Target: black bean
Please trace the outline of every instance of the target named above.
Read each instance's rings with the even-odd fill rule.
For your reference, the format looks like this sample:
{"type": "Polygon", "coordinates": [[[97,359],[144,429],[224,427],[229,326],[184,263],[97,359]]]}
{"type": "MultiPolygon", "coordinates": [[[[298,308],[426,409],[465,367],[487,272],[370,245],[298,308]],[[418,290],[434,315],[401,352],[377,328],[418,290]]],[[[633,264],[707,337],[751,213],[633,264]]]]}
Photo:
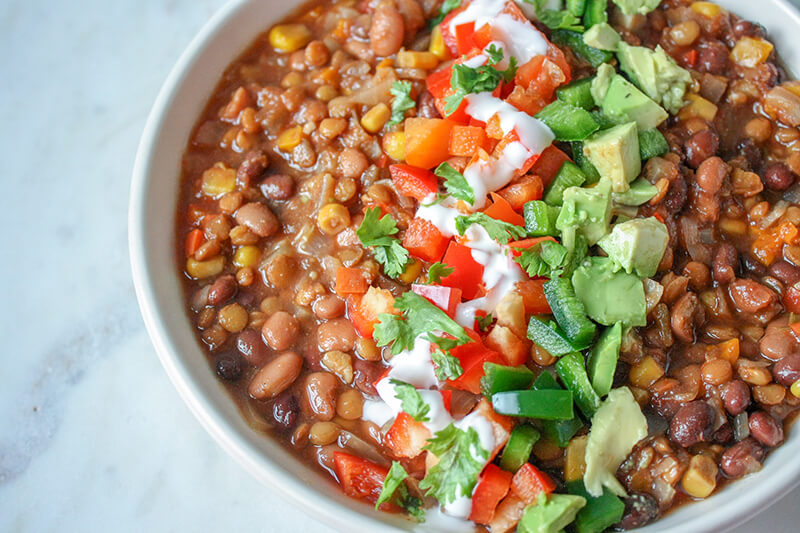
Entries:
{"type": "Polygon", "coordinates": [[[692,167],[696,169],[707,159],[715,155],[719,147],[719,138],[717,134],[710,130],[702,130],[695,133],[686,141],[685,148],[687,163],[692,167]]]}
{"type": "Polygon", "coordinates": [[[774,379],[776,382],[786,387],[789,387],[800,379],[800,354],[791,354],[783,357],[774,364],[772,371],[774,379]]]}
{"type": "Polygon", "coordinates": [[[770,165],[764,170],[763,179],[765,186],[774,190],[781,191],[788,189],[795,181],[796,175],[790,170],[788,166],[783,163],[778,162],[770,165]]]}
{"type": "Polygon", "coordinates": [[[715,413],[712,407],[707,403],[700,400],[696,400],[688,403],[680,408],[670,422],[669,436],[672,441],[684,447],[688,447],[699,442],[711,440],[715,418],[715,413]]]}
{"type": "Polygon", "coordinates": [[[232,353],[223,353],[216,357],[215,366],[218,376],[227,381],[236,381],[242,376],[242,359],[238,354],[232,353]]]}
{"type": "Polygon", "coordinates": [[[774,447],[781,443],[784,438],[784,434],[782,425],[770,415],[763,411],[756,411],[749,416],[749,427],[751,436],[764,445],[768,447],[774,447]]]}
{"type": "Polygon", "coordinates": [[[642,527],[658,518],[660,514],[658,503],[652,496],[644,493],[632,493],[625,501],[625,509],[623,517],[616,527],[623,530],[638,528],[642,527]]]}
{"type": "Polygon", "coordinates": [[[725,73],[729,64],[729,50],[721,41],[710,41],[700,46],[699,50],[697,66],[699,71],[720,75],[725,73]]]}
{"type": "Polygon", "coordinates": [[[272,414],[275,421],[282,429],[291,429],[296,423],[299,407],[296,399],[292,393],[286,391],[278,396],[274,401],[272,405],[272,414]]]}
{"type": "Polygon", "coordinates": [[[725,408],[727,412],[734,416],[744,412],[750,404],[751,401],[750,390],[747,384],[740,380],[735,379],[726,383],[721,386],[721,393],[725,408]]]}
{"type": "Polygon", "coordinates": [[[270,351],[264,342],[261,334],[255,330],[247,328],[238,334],[236,344],[238,350],[247,361],[253,366],[260,367],[265,364],[269,355],[270,351]]]}
{"type": "Polygon", "coordinates": [[[720,468],[728,477],[737,478],[760,470],[762,461],[764,456],[764,451],[760,444],[753,437],[748,437],[729,448],[724,452],[720,458],[720,468]]]}

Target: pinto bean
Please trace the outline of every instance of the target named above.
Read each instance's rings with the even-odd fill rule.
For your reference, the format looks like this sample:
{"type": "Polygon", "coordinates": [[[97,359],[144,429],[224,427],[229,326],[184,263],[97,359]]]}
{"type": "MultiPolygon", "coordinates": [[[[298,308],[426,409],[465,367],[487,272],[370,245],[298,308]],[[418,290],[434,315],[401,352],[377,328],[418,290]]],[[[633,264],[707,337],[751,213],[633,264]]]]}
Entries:
{"type": "Polygon", "coordinates": [[[695,261],[691,261],[686,264],[683,270],[683,274],[689,278],[689,284],[693,291],[700,292],[710,285],[711,281],[710,269],[705,264],[695,261]]]}
{"type": "Polygon", "coordinates": [[[694,133],[687,141],[685,145],[686,158],[689,165],[694,168],[698,168],[706,160],[716,154],[719,147],[719,136],[711,130],[706,129],[694,133]]]}
{"type": "Polygon", "coordinates": [[[775,363],[772,370],[774,380],[778,383],[786,387],[789,387],[800,379],[800,354],[794,353],[784,357],[775,363]]]}
{"type": "Polygon", "coordinates": [[[352,351],[357,337],[355,330],[349,320],[341,318],[330,320],[320,325],[317,331],[319,349],[324,352],[333,351],[337,351],[348,352],[352,351]]]}
{"type": "Polygon", "coordinates": [[[238,288],[238,284],[234,276],[229,274],[226,274],[216,279],[210,287],[208,294],[208,303],[213,306],[218,306],[224,304],[234,297],[238,288]]]}
{"type": "Polygon", "coordinates": [[[265,152],[261,150],[255,150],[247,153],[244,159],[237,169],[236,178],[237,184],[240,189],[245,189],[250,187],[253,182],[261,176],[269,165],[269,161],[265,152]]]}
{"type": "Polygon", "coordinates": [[[268,237],[277,232],[280,227],[280,223],[269,207],[261,203],[256,202],[252,202],[244,205],[237,210],[235,214],[235,219],[238,224],[245,226],[260,237],[268,237]]]}
{"type": "Polygon", "coordinates": [[[373,16],[369,34],[370,45],[373,52],[378,56],[385,57],[396,53],[402,45],[405,31],[405,23],[403,18],[394,3],[390,1],[383,1],[377,7],[373,16]]]}
{"type": "Polygon", "coordinates": [[[357,358],[353,358],[353,366],[355,374],[354,381],[354,385],[362,392],[369,395],[377,395],[374,384],[385,370],[384,366],[377,362],[372,362],[357,358]]]}
{"type": "Polygon", "coordinates": [[[763,411],[756,411],[750,415],[748,424],[751,436],[765,446],[770,447],[774,447],[781,443],[784,438],[783,426],[771,416],[763,411]]]}
{"type": "Polygon", "coordinates": [[[688,403],[680,408],[670,422],[669,436],[672,441],[684,447],[688,447],[699,442],[709,441],[713,434],[713,428],[715,420],[715,413],[713,408],[705,401],[697,400],[688,403]]]}
{"type": "Polygon", "coordinates": [[[751,400],[750,389],[743,381],[736,379],[723,384],[720,388],[725,410],[732,415],[735,416],[745,411],[750,404],[751,400]]]}
{"type": "Polygon", "coordinates": [[[729,448],[721,455],[719,464],[721,469],[728,477],[735,478],[741,477],[748,474],[756,472],[761,469],[761,462],[764,456],[764,450],[758,442],[752,437],[748,437],[729,448]]]}
{"type": "Polygon", "coordinates": [[[788,286],[793,285],[799,281],[800,281],[800,269],[785,260],[781,259],[771,265],[768,271],[773,276],[778,279],[784,284],[788,286]]]}
{"type": "Polygon", "coordinates": [[[369,163],[366,157],[361,151],[356,148],[345,148],[339,156],[338,171],[341,177],[355,179],[360,177],[363,172],[367,169],[369,163]]]}
{"type": "Polygon", "coordinates": [[[285,350],[292,346],[298,337],[299,331],[299,325],[295,317],[284,311],[277,311],[268,318],[264,323],[262,327],[262,334],[266,342],[274,349],[280,351],[285,350]]]}
{"type": "Polygon", "coordinates": [[[739,312],[746,313],[756,313],[766,308],[774,303],[778,300],[778,295],[772,290],[759,283],[749,279],[737,279],[729,285],[729,294],[734,305],[739,312]]]}
{"type": "Polygon", "coordinates": [[[260,183],[259,188],[263,196],[268,200],[281,201],[287,200],[292,196],[294,189],[294,181],[290,176],[282,174],[278,174],[267,177],[260,183]]]}
{"type": "Polygon", "coordinates": [[[720,158],[715,156],[704,160],[699,166],[696,175],[696,182],[706,193],[715,194],[721,189],[723,182],[729,171],[728,165],[720,158]]]}
{"type": "Polygon", "coordinates": [[[690,292],[683,295],[671,309],[671,313],[670,324],[674,334],[681,340],[685,342],[690,343],[694,341],[694,330],[696,325],[701,323],[704,319],[704,310],[697,297],[694,293],[690,292]]]}
{"type": "Polygon", "coordinates": [[[326,320],[338,318],[344,315],[345,309],[345,303],[342,299],[335,295],[325,295],[316,299],[312,305],[312,309],[317,317],[326,320]]]}
{"type": "Polygon", "coordinates": [[[252,329],[246,329],[238,334],[236,341],[237,350],[252,366],[262,366],[268,358],[270,352],[263,340],[261,335],[256,331],[252,329]]]}
{"type": "Polygon", "coordinates": [[[338,380],[334,375],[327,372],[315,372],[308,375],[305,380],[304,393],[305,399],[304,410],[308,415],[323,421],[329,421],[335,416],[336,396],[336,391],[338,384],[338,380]]]}
{"type": "Polygon", "coordinates": [[[247,390],[253,398],[260,400],[264,400],[273,398],[285,390],[296,380],[300,373],[303,365],[303,358],[295,352],[286,352],[279,355],[259,370],[252,379],[247,390]]]}

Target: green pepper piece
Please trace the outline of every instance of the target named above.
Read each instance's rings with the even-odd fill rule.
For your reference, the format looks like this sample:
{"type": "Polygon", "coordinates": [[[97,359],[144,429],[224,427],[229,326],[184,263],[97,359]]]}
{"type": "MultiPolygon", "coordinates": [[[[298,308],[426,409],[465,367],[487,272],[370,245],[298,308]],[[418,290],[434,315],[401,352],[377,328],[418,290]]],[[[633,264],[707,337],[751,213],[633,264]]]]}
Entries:
{"type": "Polygon", "coordinates": [[[562,382],[565,386],[573,395],[575,403],[584,414],[590,419],[599,407],[601,402],[599,397],[593,388],[590,382],[584,366],[584,359],[581,353],[577,352],[573,352],[562,357],[556,362],[556,370],[562,382]]]}
{"type": "Polygon", "coordinates": [[[572,345],[562,330],[554,322],[545,320],[536,316],[532,316],[529,322],[527,333],[529,339],[552,355],[556,357],[572,352],[580,348],[572,345]]]}
{"type": "MultiPolygon", "coordinates": [[[[573,436],[580,430],[583,424],[580,418],[577,416],[569,420],[544,420],[541,422],[543,432],[546,438],[553,442],[559,447],[564,448],[568,445],[573,436]]],[[[557,382],[555,378],[548,372],[544,371],[539,376],[534,383],[532,388],[535,390],[562,390],[562,388],[557,382]]]]}
{"type": "Polygon", "coordinates": [[[557,29],[552,32],[551,37],[551,41],[556,44],[564,46],[569,46],[577,56],[587,61],[591,66],[596,68],[600,65],[611,60],[615,56],[610,52],[591,47],[584,42],[582,34],[571,30],[557,29]]]}
{"type": "Polygon", "coordinates": [[[590,29],[593,25],[603,22],[607,22],[608,18],[607,11],[607,0],[588,0],[584,10],[584,26],[586,30],[590,29]]]}
{"type": "Polygon", "coordinates": [[[548,420],[562,420],[574,418],[572,403],[572,393],[567,390],[526,390],[524,391],[503,392],[492,395],[492,405],[495,411],[499,414],[511,416],[548,420]]]}
{"type": "Polygon", "coordinates": [[[565,190],[570,187],[582,185],[586,181],[586,177],[578,166],[571,162],[567,161],[563,165],[550,184],[544,194],[543,198],[545,203],[554,206],[562,206],[563,202],[563,195],[565,190]]]}
{"type": "Polygon", "coordinates": [[[587,316],[582,302],[577,298],[570,279],[562,277],[550,280],[543,285],[544,293],[558,324],[572,344],[580,349],[590,346],[596,331],[596,326],[587,316]]]}
{"type": "Polygon", "coordinates": [[[591,93],[591,87],[594,77],[587,77],[573,82],[558,89],[556,93],[558,99],[574,106],[589,110],[593,109],[595,106],[594,98],[591,93]]]}
{"type": "Polygon", "coordinates": [[[600,126],[590,112],[584,109],[567,103],[560,100],[556,100],[540,111],[534,117],[546,124],[554,133],[556,140],[563,141],[577,141],[585,139],[600,128],[600,126]]]}
{"type": "Polygon", "coordinates": [[[586,506],[579,511],[575,520],[575,525],[578,533],[600,533],[620,521],[624,513],[625,506],[622,500],[607,489],[603,488],[603,494],[599,497],[592,497],[586,490],[582,480],[576,480],[567,483],[567,491],[571,494],[581,496],[587,500],[586,506]]]}
{"type": "Polygon", "coordinates": [[[649,130],[643,131],[638,133],[640,152],[641,159],[645,161],[653,157],[661,156],[669,152],[669,145],[665,137],[659,130],[654,128],[649,130]]]}
{"type": "Polygon", "coordinates": [[[520,366],[512,367],[489,362],[483,364],[484,374],[480,381],[481,390],[484,396],[491,398],[495,393],[528,389],[533,381],[534,375],[532,371],[524,366],[520,366]]]}
{"type": "Polygon", "coordinates": [[[500,462],[500,467],[505,470],[514,473],[526,463],[528,462],[534,445],[540,437],[539,431],[531,425],[525,424],[519,424],[514,428],[504,449],[503,450],[500,462]]]}
{"type": "Polygon", "coordinates": [[[559,208],[548,204],[541,200],[533,200],[524,204],[524,210],[525,228],[529,235],[534,237],[547,236],[554,236],[558,234],[558,230],[554,226],[559,213],[559,208]]]}

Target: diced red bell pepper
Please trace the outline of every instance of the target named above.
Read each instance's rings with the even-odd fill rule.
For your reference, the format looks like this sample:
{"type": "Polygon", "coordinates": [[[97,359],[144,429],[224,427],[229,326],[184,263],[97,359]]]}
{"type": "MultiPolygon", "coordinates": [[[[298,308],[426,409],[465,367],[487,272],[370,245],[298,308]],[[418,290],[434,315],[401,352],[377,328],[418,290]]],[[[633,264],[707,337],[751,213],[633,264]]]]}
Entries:
{"type": "Polygon", "coordinates": [[[544,295],[543,284],[549,280],[543,279],[523,281],[517,283],[517,290],[522,296],[526,314],[544,315],[553,313],[544,295]]]}
{"type": "Polygon", "coordinates": [[[696,49],[692,49],[685,53],[682,57],[684,65],[690,68],[695,68],[699,55],[698,51],[696,49]]]}
{"type": "Polygon", "coordinates": [[[370,285],[363,269],[356,267],[338,267],[336,275],[336,294],[343,297],[353,294],[361,294],[366,293],[370,285]]]}
{"type": "Polygon", "coordinates": [[[473,498],[472,507],[469,519],[477,523],[486,525],[490,523],[494,517],[495,511],[500,502],[506,495],[509,491],[513,474],[502,469],[495,465],[490,463],[484,470],[480,477],[473,494],[473,498]]]}
{"type": "Polygon", "coordinates": [[[448,48],[453,56],[458,57],[458,44],[455,32],[451,31],[451,22],[457,15],[465,10],[470,2],[464,1],[461,6],[453,10],[447,14],[440,24],[440,29],[444,43],[448,48]]]}
{"type": "Polygon", "coordinates": [[[402,242],[403,246],[408,250],[411,255],[425,261],[434,262],[441,260],[443,255],[448,248],[451,239],[443,235],[434,224],[424,219],[413,218],[404,234],[402,242]]]}
{"type": "Polygon", "coordinates": [[[473,157],[481,147],[485,151],[488,147],[486,135],[484,128],[475,126],[466,126],[458,125],[453,127],[450,137],[449,146],[450,155],[464,157],[473,157]]]}
{"type": "MultiPolygon", "coordinates": [[[[503,137],[493,150],[493,154],[496,157],[500,157],[506,146],[511,143],[521,141],[516,131],[511,131],[503,137]]],[[[532,154],[515,172],[515,176],[519,177],[525,175],[534,165],[540,157],[540,154],[532,154]]]]}
{"type": "Polygon", "coordinates": [[[472,36],[473,44],[474,42],[475,47],[481,50],[485,49],[493,40],[493,30],[491,24],[484,24],[484,25],[476,29],[472,36]]]}
{"type": "Polygon", "coordinates": [[[440,393],[442,397],[444,408],[449,412],[451,411],[452,395],[452,390],[441,390],[440,393]]]}
{"type": "Polygon", "coordinates": [[[491,362],[499,364],[504,364],[505,362],[501,354],[487,348],[483,343],[475,332],[469,331],[470,335],[474,339],[474,342],[458,346],[450,350],[450,353],[459,360],[464,371],[463,374],[454,380],[449,380],[448,383],[454,388],[467,391],[476,394],[480,394],[480,380],[484,374],[483,364],[487,362],[491,362]]]}
{"type": "Polygon", "coordinates": [[[473,258],[470,248],[462,245],[453,240],[451,240],[444,255],[443,262],[454,269],[451,274],[441,279],[441,285],[461,289],[463,300],[470,300],[476,297],[481,289],[484,267],[473,258]]]}
{"type": "Polygon", "coordinates": [[[413,292],[422,296],[447,313],[451,318],[455,318],[456,307],[461,301],[461,289],[432,284],[428,285],[418,284],[413,284],[411,288],[413,292]]]}
{"type": "Polygon", "coordinates": [[[552,479],[547,475],[530,463],[526,463],[514,474],[511,484],[511,492],[529,505],[535,503],[541,493],[550,494],[555,490],[556,486],[552,479]]]}
{"type": "Polygon", "coordinates": [[[525,222],[524,217],[515,211],[509,202],[502,196],[494,192],[490,194],[493,203],[483,211],[485,214],[497,220],[499,220],[518,226],[523,226],[524,228],[525,222]]]}
{"type": "Polygon", "coordinates": [[[432,435],[430,431],[422,422],[418,422],[405,412],[400,412],[385,436],[384,442],[392,451],[395,457],[400,458],[413,458],[417,456],[421,453],[428,440],[432,435]]]}
{"type": "Polygon", "coordinates": [[[543,187],[541,177],[534,175],[527,175],[497,192],[497,194],[505,199],[515,211],[521,211],[527,202],[541,199],[543,194],[543,187]]]}
{"type": "Polygon", "coordinates": [[[511,249],[514,256],[520,256],[518,249],[526,249],[531,248],[535,246],[544,241],[550,241],[557,242],[555,238],[551,236],[546,236],[544,237],[536,237],[524,239],[523,240],[513,241],[508,244],[511,249]]]}
{"type": "Polygon", "coordinates": [[[353,294],[347,297],[347,311],[348,317],[359,335],[363,337],[372,337],[374,326],[378,321],[378,316],[383,313],[397,313],[393,306],[394,298],[388,290],[370,286],[366,293],[362,295],[353,294]]]}
{"type": "Polygon", "coordinates": [[[530,170],[531,173],[540,177],[545,188],[550,184],[565,162],[571,160],[565,153],[555,146],[553,145],[544,150],[537,161],[534,164],[530,170]]]}
{"type": "Polygon", "coordinates": [[[441,116],[452,122],[460,124],[468,124],[470,121],[470,117],[466,112],[468,105],[465,98],[454,112],[447,114],[446,109],[447,106],[446,97],[454,93],[451,85],[451,81],[453,65],[462,63],[480,53],[479,49],[473,51],[459,58],[452,64],[430,74],[426,79],[426,85],[429,91],[434,97],[434,104],[441,116]]]}
{"type": "Polygon", "coordinates": [[[438,190],[438,180],[435,174],[429,170],[405,164],[394,164],[389,167],[390,173],[396,189],[399,193],[416,199],[421,202],[431,195],[436,194],[438,190]]]}
{"type": "Polygon", "coordinates": [[[437,99],[443,98],[448,95],[451,88],[451,82],[452,68],[447,67],[435,71],[426,77],[426,87],[433,97],[437,99]]]}
{"type": "Polygon", "coordinates": [[[449,149],[449,141],[451,129],[456,123],[451,120],[435,118],[425,118],[413,117],[405,120],[405,152],[406,162],[410,165],[422,168],[430,169],[450,158],[449,149]]]}
{"type": "MultiPolygon", "coordinates": [[[[380,466],[366,459],[343,452],[333,452],[334,460],[334,467],[336,475],[344,493],[350,497],[366,500],[372,503],[376,502],[382,490],[384,481],[388,473],[388,469],[380,466]]],[[[386,503],[381,505],[381,510],[390,511],[399,511],[398,507],[394,504],[386,503]]]]}
{"type": "Polygon", "coordinates": [[[461,24],[455,27],[455,37],[459,56],[467,54],[475,48],[473,37],[475,30],[475,26],[474,22],[469,22],[467,23],[461,24]]]}

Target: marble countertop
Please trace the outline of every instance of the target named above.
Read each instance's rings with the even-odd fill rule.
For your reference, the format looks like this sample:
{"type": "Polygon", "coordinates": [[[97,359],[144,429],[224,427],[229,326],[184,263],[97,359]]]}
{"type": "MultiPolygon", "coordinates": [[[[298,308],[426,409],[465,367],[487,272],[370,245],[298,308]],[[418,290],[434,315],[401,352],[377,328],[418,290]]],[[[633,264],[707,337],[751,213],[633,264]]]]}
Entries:
{"type": "MultiPolygon", "coordinates": [[[[147,336],[135,300],[127,254],[127,209],[130,174],[138,140],[150,107],[165,76],[190,38],[225,0],[99,1],[7,0],[0,5],[0,69],[3,74],[0,109],[3,194],[0,198],[1,295],[5,303],[0,329],[4,346],[0,355],[0,531],[332,531],[299,509],[287,507],[278,487],[261,486],[213,442],[186,408],[164,374],[147,336]]],[[[790,519],[800,506],[800,490],[735,531],[797,531],[790,519]]]]}

